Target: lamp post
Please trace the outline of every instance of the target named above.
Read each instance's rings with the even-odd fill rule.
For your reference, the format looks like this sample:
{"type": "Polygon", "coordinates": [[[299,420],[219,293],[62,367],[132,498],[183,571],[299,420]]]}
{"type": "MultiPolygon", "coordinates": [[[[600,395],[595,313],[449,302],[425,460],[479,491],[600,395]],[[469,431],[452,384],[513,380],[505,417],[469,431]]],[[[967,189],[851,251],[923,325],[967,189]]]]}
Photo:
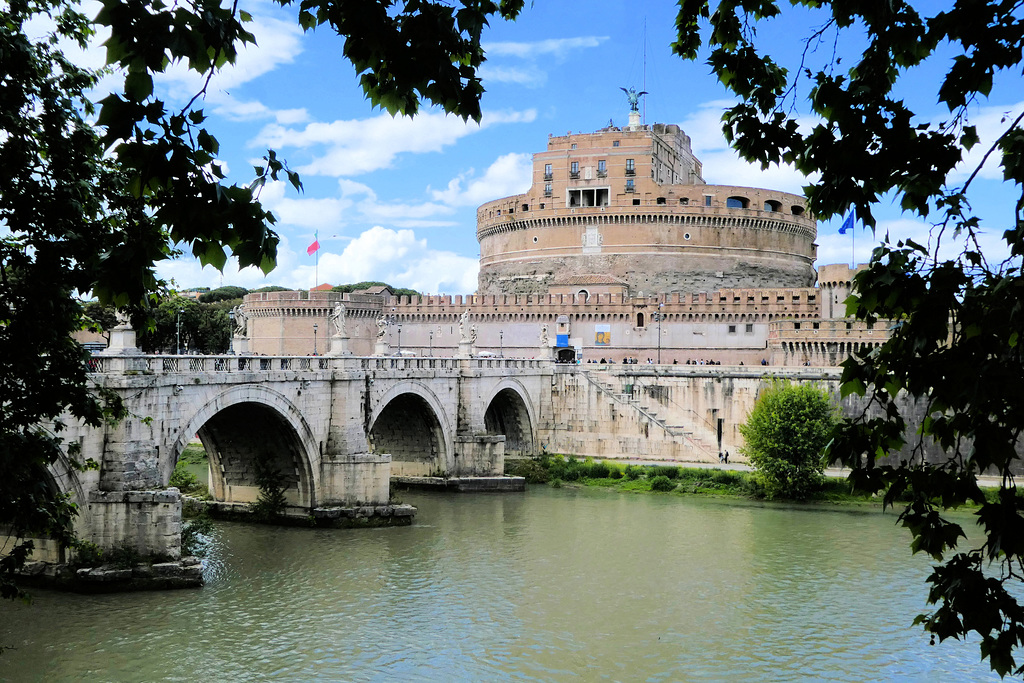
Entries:
{"type": "Polygon", "coordinates": [[[499,330],[499,357],[503,357],[503,330],[499,330]]]}
{"type": "Polygon", "coordinates": [[[433,330],[429,331],[429,346],[428,357],[432,357],[432,348],[433,330]]]}
{"type": "Polygon", "coordinates": [[[314,345],[313,354],[314,356],[318,355],[317,352],[317,336],[318,326],[315,322],[313,325],[314,345]]]}
{"type": "Polygon", "coordinates": [[[180,324],[181,314],[183,313],[183,309],[178,309],[177,313],[176,334],[176,355],[181,355],[181,335],[180,324]]]}
{"type": "MultiPolygon", "coordinates": [[[[661,324],[663,315],[660,311],[655,314],[657,316],[658,328],[658,364],[661,365],[661,357],[662,335],[662,329],[661,324]]],[[[659,304],[659,309],[663,307],[663,304],[659,304]]]]}
{"type": "Polygon", "coordinates": [[[234,310],[230,310],[228,314],[229,320],[229,348],[228,352],[230,356],[234,354],[233,344],[234,330],[234,324],[235,314],[234,310]]]}
{"type": "Polygon", "coordinates": [[[397,325],[398,347],[398,354],[400,357],[402,353],[401,348],[401,328],[402,330],[401,324],[397,325]]]}

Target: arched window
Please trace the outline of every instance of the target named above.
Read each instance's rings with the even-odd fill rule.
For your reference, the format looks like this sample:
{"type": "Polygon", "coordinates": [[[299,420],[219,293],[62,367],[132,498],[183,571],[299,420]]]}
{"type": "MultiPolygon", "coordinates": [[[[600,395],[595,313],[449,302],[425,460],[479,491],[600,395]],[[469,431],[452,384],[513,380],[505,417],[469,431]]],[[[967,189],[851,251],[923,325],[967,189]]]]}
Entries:
{"type": "Polygon", "coordinates": [[[645,321],[643,312],[637,312],[637,319],[636,326],[640,328],[645,327],[645,321]]]}
{"type": "Polygon", "coordinates": [[[764,204],[764,211],[777,212],[781,211],[782,207],[782,203],[774,200],[767,200],[764,204]]]}
{"type": "Polygon", "coordinates": [[[748,208],[749,204],[748,198],[740,196],[727,197],[726,206],[727,208],[740,209],[744,209],[748,208]]]}

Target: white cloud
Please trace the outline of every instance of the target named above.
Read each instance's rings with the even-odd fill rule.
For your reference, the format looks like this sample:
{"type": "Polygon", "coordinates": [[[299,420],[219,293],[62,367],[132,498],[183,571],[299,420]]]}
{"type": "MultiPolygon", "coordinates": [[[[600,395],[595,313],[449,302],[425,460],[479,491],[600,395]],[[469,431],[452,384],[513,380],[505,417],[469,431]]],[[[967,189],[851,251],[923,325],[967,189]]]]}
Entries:
{"type": "Polygon", "coordinates": [[[529,42],[504,42],[484,43],[483,48],[488,59],[500,56],[530,59],[545,55],[550,55],[560,59],[566,57],[571,51],[598,47],[603,42],[610,38],[606,36],[585,36],[573,38],[551,39],[529,42]]]}
{"type": "MultiPolygon", "coordinates": [[[[969,123],[976,126],[980,142],[964,156],[963,160],[950,176],[951,182],[958,183],[965,181],[974,170],[981,164],[985,154],[1024,109],[1024,101],[1011,104],[981,107],[976,114],[971,116],[969,123]]],[[[1003,175],[1000,165],[1001,157],[997,150],[986,161],[977,177],[993,180],[1003,180],[1003,175]]]]}
{"type": "MultiPolygon", "coordinates": [[[[859,263],[867,263],[873,251],[887,235],[891,245],[910,239],[928,248],[930,253],[939,242],[939,259],[952,259],[957,257],[965,248],[966,236],[953,237],[951,230],[944,231],[939,241],[939,235],[930,223],[912,218],[900,218],[892,220],[879,220],[874,234],[858,223],[853,234],[839,235],[838,230],[842,222],[840,217],[827,222],[818,223],[818,266],[836,263],[850,263],[852,259],[859,263]]],[[[983,226],[979,232],[978,242],[985,257],[991,266],[995,266],[1009,255],[1007,246],[1002,239],[1002,229],[988,229],[983,226]]]]}
{"type": "Polygon", "coordinates": [[[509,67],[495,66],[485,62],[480,68],[478,72],[483,82],[494,82],[511,83],[533,87],[539,87],[545,85],[547,81],[547,74],[534,66],[524,67],[509,67]]]}
{"type": "Polygon", "coordinates": [[[329,123],[311,123],[299,130],[276,124],[266,126],[250,144],[280,149],[290,147],[306,148],[323,146],[327,150],[308,164],[297,169],[300,173],[312,175],[352,176],[390,167],[397,155],[404,153],[419,153],[438,152],[461,138],[493,125],[509,123],[532,122],[537,116],[533,109],[524,111],[486,112],[480,124],[465,122],[459,117],[436,112],[423,112],[414,117],[393,117],[384,113],[369,119],[336,121],[329,123]]]}
{"type": "Polygon", "coordinates": [[[445,190],[435,190],[431,192],[433,198],[451,206],[477,206],[493,199],[522,193],[528,190],[532,181],[532,155],[512,153],[499,157],[487,170],[482,178],[472,179],[472,170],[451,180],[445,190]],[[468,182],[464,190],[463,184],[468,182]]]}
{"type": "MultiPolygon", "coordinates": [[[[340,254],[321,251],[318,278],[321,282],[344,283],[371,280],[384,281],[398,287],[408,287],[427,293],[470,292],[476,290],[477,261],[448,251],[435,250],[428,247],[426,239],[417,239],[413,230],[393,230],[376,225],[352,240],[340,254]]],[[[300,281],[307,288],[314,278],[313,266],[304,265],[294,270],[294,278],[300,281]]]]}
{"type": "Polygon", "coordinates": [[[742,160],[729,146],[722,133],[721,118],[723,111],[735,103],[727,99],[700,103],[695,113],[679,124],[690,137],[693,152],[702,163],[705,181],[709,184],[718,184],[772,189],[802,195],[803,188],[812,181],[790,166],[772,166],[763,170],[758,165],[742,160]]]}

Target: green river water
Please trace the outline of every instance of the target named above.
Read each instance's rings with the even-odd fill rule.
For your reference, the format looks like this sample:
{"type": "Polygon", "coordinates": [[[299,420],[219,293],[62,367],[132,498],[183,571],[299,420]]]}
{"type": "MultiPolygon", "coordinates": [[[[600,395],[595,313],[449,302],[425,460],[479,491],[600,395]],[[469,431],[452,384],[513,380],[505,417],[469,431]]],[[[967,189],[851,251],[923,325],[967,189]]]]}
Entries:
{"type": "Polygon", "coordinates": [[[0,644],[14,647],[0,655],[0,680],[23,681],[703,681],[743,680],[932,681],[998,680],[979,659],[977,643],[930,645],[925,634],[910,623],[924,607],[929,559],[909,556],[907,533],[894,525],[895,515],[861,510],[788,508],[665,496],[535,487],[524,494],[482,495],[404,494],[420,511],[412,527],[369,530],[320,530],[219,523],[203,590],[88,596],[37,591],[33,605],[0,604],[0,644]]]}

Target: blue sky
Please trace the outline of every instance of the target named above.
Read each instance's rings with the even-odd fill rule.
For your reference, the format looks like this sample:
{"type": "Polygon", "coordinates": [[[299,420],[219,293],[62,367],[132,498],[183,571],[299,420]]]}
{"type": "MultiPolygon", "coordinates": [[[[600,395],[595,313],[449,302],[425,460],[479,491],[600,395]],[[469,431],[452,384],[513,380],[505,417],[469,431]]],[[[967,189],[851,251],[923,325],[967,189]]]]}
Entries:
{"type": "MultiPolygon", "coordinates": [[[[739,161],[724,143],[718,121],[729,96],[702,62],[686,62],[670,53],[676,7],[672,2],[593,0],[578,2],[539,0],[514,23],[495,21],[485,34],[488,60],[484,68],[483,120],[479,126],[426,108],[415,119],[395,118],[370,106],[358,86],[355,71],[341,55],[342,41],[327,28],[303,35],[295,20],[295,11],[264,0],[244,0],[259,46],[245,50],[237,64],[214,77],[204,104],[231,180],[246,183],[252,178],[252,166],[270,146],[300,174],[306,189],[301,195],[279,183],[265,188],[261,197],[277,216],[281,242],[278,268],[269,275],[228,265],[222,274],[187,257],[162,265],[159,272],[181,288],[218,285],[307,287],[376,279],[430,293],[472,293],[476,282],[475,210],[479,203],[525,190],[529,183],[531,153],[543,150],[549,133],[590,132],[608,124],[625,125],[629,107],[620,86],[648,90],[642,109],[646,122],[678,123],[691,137],[708,183],[761,186],[799,193],[806,180],[787,167],[763,171],[739,161]],[[317,232],[321,246],[317,271],[306,249],[317,232]]],[[[990,163],[977,182],[975,203],[991,233],[985,247],[993,257],[1001,254],[997,236],[1012,219],[1013,193],[999,181],[999,169],[990,163]]],[[[1019,73],[999,79],[990,99],[971,113],[984,142],[997,136],[1001,117],[1024,108],[1024,90],[1019,73]]],[[[851,237],[838,235],[839,218],[818,224],[819,264],[851,262],[851,237]]],[[[794,20],[767,26],[759,34],[784,58],[798,58],[803,30],[794,20]]],[[[883,231],[927,241],[928,225],[885,203],[878,211],[883,231]]],[[[199,79],[177,67],[157,83],[162,95],[181,104],[199,89],[199,79]]],[[[905,97],[935,122],[944,118],[932,89],[906,91],[905,97]]],[[[876,242],[869,231],[856,230],[856,260],[865,262],[876,242]]],[[[847,40],[839,49],[855,50],[857,46],[847,40]]],[[[827,55],[824,47],[812,59],[827,55]]]]}

